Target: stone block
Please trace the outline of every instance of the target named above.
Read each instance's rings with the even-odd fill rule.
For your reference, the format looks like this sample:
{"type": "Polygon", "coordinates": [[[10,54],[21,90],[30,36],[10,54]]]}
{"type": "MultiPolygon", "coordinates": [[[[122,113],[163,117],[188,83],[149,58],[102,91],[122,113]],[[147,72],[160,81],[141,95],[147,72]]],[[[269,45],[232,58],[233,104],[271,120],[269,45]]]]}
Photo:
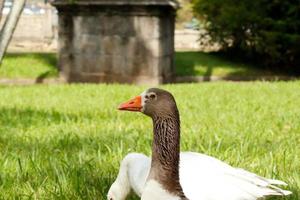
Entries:
{"type": "Polygon", "coordinates": [[[88,54],[92,55],[95,54],[99,54],[101,51],[101,37],[97,35],[87,34],[83,34],[79,32],[80,33],[74,33],[73,46],[72,44],[74,53],[79,54],[77,55],[84,54],[88,54]]]}
{"type": "Polygon", "coordinates": [[[153,58],[154,57],[159,57],[163,55],[164,53],[162,46],[163,46],[163,41],[162,41],[159,39],[149,39],[151,40],[147,40],[143,43],[145,43],[147,49],[153,58]]]}
{"type": "Polygon", "coordinates": [[[72,33],[73,29],[73,19],[71,15],[67,13],[62,14],[62,13],[59,14],[58,27],[58,33],[59,35],[68,33],[72,33]]]}
{"type": "Polygon", "coordinates": [[[126,58],[132,58],[136,56],[140,55],[141,50],[140,45],[141,45],[137,37],[128,37],[127,39],[127,43],[124,47],[122,54],[123,56],[124,54],[126,58]]]}
{"type": "Polygon", "coordinates": [[[85,16],[74,16],[73,21],[74,19],[74,33],[78,33],[96,35],[100,35],[104,34],[105,27],[104,29],[103,23],[107,20],[105,16],[101,15],[89,16],[85,16]]]}
{"type": "Polygon", "coordinates": [[[56,5],[59,11],[59,22],[59,64],[63,75],[68,81],[83,82],[109,82],[132,83],[145,83],[158,84],[166,81],[169,76],[173,73],[174,29],[174,18],[175,11],[168,0],[151,1],[139,0],[134,2],[125,0],[109,1],[100,0],[88,1],[78,0],[73,5],[61,0],[54,0],[54,5],[56,5]]]}
{"type": "Polygon", "coordinates": [[[146,40],[154,38],[159,38],[160,36],[159,25],[160,22],[159,17],[155,16],[137,16],[134,21],[135,22],[134,26],[138,37],[143,40],[146,40]]]}
{"type": "Polygon", "coordinates": [[[71,69],[70,65],[72,61],[70,58],[70,55],[66,53],[60,53],[58,57],[58,69],[66,75],[70,73],[71,69]]]}
{"type": "Polygon", "coordinates": [[[73,65],[75,69],[74,70],[78,73],[84,72],[85,73],[100,73],[104,72],[105,67],[100,67],[101,60],[99,59],[103,58],[98,56],[100,55],[94,54],[96,55],[86,54],[82,54],[79,56],[75,56],[74,61],[74,65],[73,65]]]}
{"type": "Polygon", "coordinates": [[[63,34],[62,33],[58,39],[58,48],[60,52],[66,52],[70,50],[70,42],[72,42],[68,36],[69,35],[63,34]]]}
{"type": "Polygon", "coordinates": [[[119,35],[117,36],[124,37],[129,37],[134,36],[136,35],[136,31],[134,25],[134,18],[130,16],[126,16],[118,15],[116,16],[105,16],[105,17],[101,22],[103,26],[104,30],[103,34],[106,36],[119,35]]]}
{"type": "Polygon", "coordinates": [[[161,73],[164,77],[168,77],[172,76],[173,73],[174,75],[175,70],[174,72],[173,65],[174,67],[173,62],[173,61],[171,56],[163,56],[162,58],[161,56],[161,61],[160,70],[161,68],[160,75],[161,73]]]}
{"type": "Polygon", "coordinates": [[[116,74],[123,75],[123,76],[128,74],[128,69],[125,67],[126,59],[124,56],[115,55],[117,56],[113,56],[112,63],[112,70],[114,74],[116,74]]]}
{"type": "Polygon", "coordinates": [[[170,36],[171,37],[163,37],[159,39],[159,43],[161,44],[161,54],[159,55],[164,56],[173,56],[174,52],[174,37],[170,36]]]}
{"type": "Polygon", "coordinates": [[[107,55],[121,55],[123,52],[125,46],[124,42],[124,38],[120,37],[122,36],[115,35],[111,35],[113,36],[103,36],[101,40],[102,52],[102,54],[107,55]]]}

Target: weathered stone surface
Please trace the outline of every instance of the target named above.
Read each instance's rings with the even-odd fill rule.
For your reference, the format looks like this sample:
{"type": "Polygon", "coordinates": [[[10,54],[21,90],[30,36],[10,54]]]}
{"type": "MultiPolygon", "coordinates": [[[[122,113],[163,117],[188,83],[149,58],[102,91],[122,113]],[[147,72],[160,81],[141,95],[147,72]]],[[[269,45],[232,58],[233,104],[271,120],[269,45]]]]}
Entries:
{"type": "Polygon", "coordinates": [[[87,34],[75,33],[74,36],[73,45],[73,49],[74,53],[79,54],[76,56],[80,56],[80,54],[87,54],[91,55],[100,53],[102,49],[101,47],[100,36],[96,35],[87,34]]]}
{"type": "Polygon", "coordinates": [[[123,55],[125,48],[127,44],[127,38],[124,38],[118,35],[113,35],[111,36],[103,36],[101,41],[100,45],[102,45],[102,49],[103,49],[102,53],[105,55],[123,55]]]}
{"type": "Polygon", "coordinates": [[[105,16],[101,22],[102,26],[103,24],[104,31],[104,35],[107,36],[117,35],[121,37],[129,37],[134,36],[136,35],[136,31],[134,25],[134,18],[129,16],[118,15],[116,16],[105,16]]]}
{"type": "Polygon", "coordinates": [[[125,53],[127,58],[133,58],[138,55],[140,55],[141,51],[142,46],[143,48],[142,41],[138,41],[140,40],[136,37],[128,37],[128,42],[124,49],[124,53],[125,53]]]}
{"type": "Polygon", "coordinates": [[[80,72],[89,73],[95,73],[102,72],[101,68],[98,68],[97,62],[99,57],[96,55],[86,54],[82,54],[80,55],[74,54],[74,63],[73,67],[74,69],[73,71],[77,73],[82,73],[80,72]]]}
{"type": "Polygon", "coordinates": [[[58,59],[58,67],[60,71],[60,75],[61,75],[63,79],[68,80],[69,80],[69,74],[71,74],[72,70],[73,70],[71,64],[72,66],[73,60],[72,62],[72,57],[71,55],[66,53],[64,54],[65,53],[60,53],[58,59]]]}
{"type": "Polygon", "coordinates": [[[107,20],[105,16],[101,15],[97,15],[95,16],[75,16],[73,17],[74,23],[74,33],[88,34],[95,35],[100,35],[104,34],[105,27],[103,25],[103,21],[104,23],[106,19],[107,20]]]}
{"type": "MultiPolygon", "coordinates": [[[[107,0],[77,0],[73,2],[72,5],[89,6],[107,6],[111,5],[120,6],[137,6],[135,5],[142,6],[166,6],[174,8],[172,9],[177,9],[179,8],[179,4],[177,1],[171,0],[129,0],[131,1],[125,0],[113,0],[115,1],[107,0]]],[[[60,6],[68,6],[70,5],[70,1],[68,0],[51,0],[52,5],[59,7],[60,6]]]]}
{"type": "Polygon", "coordinates": [[[68,33],[72,34],[73,30],[73,24],[72,15],[71,17],[70,13],[67,13],[63,15],[59,15],[58,26],[59,27],[58,32],[59,35],[64,34],[68,34],[68,33]]]}
{"type": "Polygon", "coordinates": [[[145,40],[155,38],[159,38],[162,33],[160,32],[159,27],[160,20],[159,16],[139,16],[135,21],[135,25],[137,33],[140,38],[145,40]]]}
{"type": "Polygon", "coordinates": [[[159,69],[163,70],[159,73],[165,78],[167,82],[171,79],[173,74],[172,73],[175,69],[174,70],[174,65],[173,61],[174,62],[171,56],[165,56],[161,58],[161,68],[159,69]]]}
{"type": "Polygon", "coordinates": [[[174,71],[173,61],[174,43],[174,31],[175,7],[171,0],[148,0],[130,1],[124,0],[109,1],[103,0],[87,1],[79,0],[74,4],[67,3],[67,0],[53,0],[59,11],[59,63],[61,74],[67,81],[73,82],[100,82],[141,83],[157,84],[169,81],[174,71]]]}

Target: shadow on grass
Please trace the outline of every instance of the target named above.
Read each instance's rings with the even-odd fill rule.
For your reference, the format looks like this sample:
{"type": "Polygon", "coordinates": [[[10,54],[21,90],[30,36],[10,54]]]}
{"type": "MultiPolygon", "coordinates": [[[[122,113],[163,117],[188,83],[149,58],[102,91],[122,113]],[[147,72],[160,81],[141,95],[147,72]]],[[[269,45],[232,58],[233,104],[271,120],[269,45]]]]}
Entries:
{"type": "Polygon", "coordinates": [[[45,124],[43,125],[59,123],[69,121],[76,121],[80,118],[77,115],[65,114],[60,113],[56,111],[47,111],[37,110],[29,108],[24,109],[12,108],[1,108],[0,111],[0,122],[2,125],[2,127],[18,127],[27,128],[33,126],[31,125],[45,124]]]}
{"type": "Polygon", "coordinates": [[[56,55],[57,54],[51,53],[9,53],[5,55],[5,58],[11,58],[16,59],[20,57],[36,59],[44,63],[46,63],[54,69],[56,69],[57,60],[56,55]]]}
{"type": "Polygon", "coordinates": [[[57,61],[56,54],[52,53],[9,53],[5,55],[4,62],[4,66],[1,67],[11,66],[9,67],[15,69],[13,70],[18,72],[22,77],[22,73],[28,74],[30,71],[33,77],[31,78],[36,78],[36,82],[39,83],[43,82],[44,78],[56,77],[58,73],[57,65],[57,61]]]}
{"type": "Polygon", "coordinates": [[[242,77],[268,76],[277,75],[275,76],[288,75],[284,73],[276,71],[272,71],[264,69],[259,66],[252,63],[248,63],[236,58],[232,55],[227,55],[223,53],[215,52],[208,53],[202,52],[192,52],[189,51],[185,52],[176,52],[175,57],[176,75],[181,76],[203,76],[205,81],[210,81],[211,76],[233,77],[235,76],[242,77]]]}
{"type": "Polygon", "coordinates": [[[199,64],[205,66],[206,70],[203,75],[205,75],[210,76],[212,72],[212,68],[216,65],[211,61],[215,61],[215,59],[207,54],[202,52],[176,52],[175,55],[176,75],[199,75],[196,70],[196,66],[199,64]]]}
{"type": "Polygon", "coordinates": [[[50,71],[47,71],[41,74],[36,78],[35,82],[38,83],[43,83],[44,80],[49,77],[52,77],[52,70],[48,70],[50,71]]]}

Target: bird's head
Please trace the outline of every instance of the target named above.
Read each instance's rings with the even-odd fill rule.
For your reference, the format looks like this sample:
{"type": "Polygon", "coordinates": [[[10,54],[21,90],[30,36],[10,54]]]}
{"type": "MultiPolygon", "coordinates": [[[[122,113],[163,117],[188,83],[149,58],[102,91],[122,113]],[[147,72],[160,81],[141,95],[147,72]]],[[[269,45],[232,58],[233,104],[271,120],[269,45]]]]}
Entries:
{"type": "Polygon", "coordinates": [[[156,88],[150,88],[138,96],[137,96],[130,100],[121,104],[118,108],[120,110],[133,111],[137,112],[141,112],[151,117],[169,115],[171,115],[178,112],[175,100],[172,94],[165,90],[160,89],[156,88]]]}

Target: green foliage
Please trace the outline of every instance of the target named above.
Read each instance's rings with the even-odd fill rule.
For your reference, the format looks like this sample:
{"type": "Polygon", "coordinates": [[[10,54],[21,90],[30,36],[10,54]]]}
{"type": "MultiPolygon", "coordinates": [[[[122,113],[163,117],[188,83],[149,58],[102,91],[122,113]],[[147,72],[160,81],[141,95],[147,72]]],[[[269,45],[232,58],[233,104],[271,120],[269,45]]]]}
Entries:
{"type": "MultiPolygon", "coordinates": [[[[0,193],[1,199],[41,199],[104,200],[108,189],[116,177],[121,159],[129,152],[151,153],[152,129],[151,119],[141,114],[126,112],[119,112],[116,108],[119,103],[142,92],[147,87],[122,85],[96,85],[76,84],[74,85],[41,85],[24,87],[20,86],[0,86],[0,193]]],[[[162,86],[174,93],[181,114],[182,128],[181,147],[183,151],[193,151],[202,152],[216,157],[227,162],[236,167],[241,167],[267,177],[280,179],[285,181],[290,185],[286,188],[293,191],[293,195],[284,199],[291,200],[300,200],[300,148],[298,148],[300,141],[300,104],[300,81],[296,82],[286,82],[224,83],[168,85],[162,86]]]]}
{"type": "Polygon", "coordinates": [[[225,50],[233,49],[235,53],[242,52],[238,55],[245,55],[251,57],[256,56],[257,60],[261,61],[268,66],[274,66],[287,67],[300,70],[300,16],[299,1],[295,0],[280,1],[276,0],[266,1],[268,0],[255,0],[251,1],[245,0],[194,0],[194,10],[200,17],[206,21],[206,28],[213,41],[218,42],[222,45],[225,50]]]}
{"type": "Polygon", "coordinates": [[[193,16],[192,5],[191,0],[179,0],[181,7],[177,12],[176,19],[176,28],[179,29],[185,28],[184,27],[185,23],[186,23],[192,20],[193,16]]]}

